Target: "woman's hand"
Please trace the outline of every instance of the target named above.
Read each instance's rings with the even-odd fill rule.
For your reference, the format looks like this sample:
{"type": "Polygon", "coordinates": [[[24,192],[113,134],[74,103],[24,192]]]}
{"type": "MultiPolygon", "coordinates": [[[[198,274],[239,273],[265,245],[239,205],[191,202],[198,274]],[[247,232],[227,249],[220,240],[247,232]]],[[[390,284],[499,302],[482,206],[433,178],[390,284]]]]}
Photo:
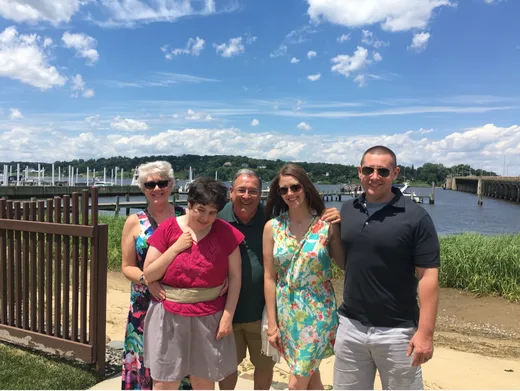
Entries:
{"type": "Polygon", "coordinates": [[[277,326],[276,330],[272,330],[272,331],[268,330],[267,333],[268,340],[269,342],[278,352],[283,353],[280,330],[277,326]]]}
{"type": "Polygon", "coordinates": [[[192,236],[190,232],[183,232],[171,247],[173,247],[178,255],[180,253],[183,251],[192,246],[192,242],[193,242],[192,236]]]}
{"type": "Polygon", "coordinates": [[[156,300],[161,301],[165,300],[166,297],[165,292],[161,285],[158,281],[154,281],[154,282],[148,284],[149,291],[156,300]]]}
{"type": "Polygon", "coordinates": [[[225,278],[224,283],[219,295],[219,297],[220,297],[224,296],[227,292],[229,287],[229,279],[227,276],[226,279],[225,278]]]}
{"type": "Polygon", "coordinates": [[[221,318],[217,332],[217,334],[216,339],[219,340],[229,335],[233,332],[232,321],[232,317],[230,316],[225,312],[224,312],[221,318]]]}

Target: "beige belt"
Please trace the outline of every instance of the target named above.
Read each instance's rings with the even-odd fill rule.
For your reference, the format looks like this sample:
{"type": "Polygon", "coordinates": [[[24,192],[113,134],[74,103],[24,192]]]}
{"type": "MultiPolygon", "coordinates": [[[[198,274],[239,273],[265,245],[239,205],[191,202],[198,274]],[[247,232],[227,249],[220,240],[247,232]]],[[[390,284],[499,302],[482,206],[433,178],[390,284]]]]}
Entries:
{"type": "Polygon", "coordinates": [[[165,291],[166,299],[167,300],[182,304],[189,303],[194,303],[210,301],[217,299],[220,295],[220,293],[224,285],[223,284],[213,288],[177,288],[169,286],[163,285],[162,286],[165,291]]]}

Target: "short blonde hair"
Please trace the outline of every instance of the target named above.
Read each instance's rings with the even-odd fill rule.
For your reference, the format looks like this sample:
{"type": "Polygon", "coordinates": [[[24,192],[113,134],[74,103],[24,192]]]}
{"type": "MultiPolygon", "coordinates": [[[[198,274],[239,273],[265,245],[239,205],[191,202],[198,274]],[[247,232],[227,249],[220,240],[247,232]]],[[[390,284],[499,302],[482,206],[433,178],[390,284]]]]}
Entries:
{"type": "Polygon", "coordinates": [[[141,190],[144,191],[144,184],[150,175],[157,175],[166,180],[174,181],[174,176],[173,169],[170,163],[166,161],[155,161],[142,164],[138,167],[138,185],[141,190]]]}

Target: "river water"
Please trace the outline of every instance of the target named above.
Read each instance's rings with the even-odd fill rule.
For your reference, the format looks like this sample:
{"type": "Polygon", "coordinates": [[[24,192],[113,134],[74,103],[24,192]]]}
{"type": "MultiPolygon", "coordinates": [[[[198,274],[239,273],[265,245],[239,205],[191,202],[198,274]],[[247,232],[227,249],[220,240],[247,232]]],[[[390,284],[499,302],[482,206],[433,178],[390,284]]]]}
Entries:
{"type": "MultiPolygon", "coordinates": [[[[506,233],[520,233],[520,204],[489,198],[484,198],[483,206],[477,206],[477,196],[472,194],[435,188],[435,205],[419,204],[426,209],[432,218],[439,234],[450,234],[466,232],[475,232],[490,235],[506,233]]],[[[341,185],[324,185],[318,184],[317,188],[321,191],[338,191],[341,185]]],[[[418,195],[427,195],[431,193],[431,188],[408,188],[418,195]]],[[[327,207],[341,208],[343,202],[326,202],[327,207]]],[[[131,196],[130,201],[144,200],[144,196],[131,196]]],[[[100,202],[114,202],[115,198],[100,198],[100,202]]],[[[114,212],[100,211],[104,214],[111,214],[114,212]]],[[[344,196],[343,201],[347,200],[351,196],[344,196]]],[[[125,211],[121,210],[120,215],[124,215],[125,211]]]]}

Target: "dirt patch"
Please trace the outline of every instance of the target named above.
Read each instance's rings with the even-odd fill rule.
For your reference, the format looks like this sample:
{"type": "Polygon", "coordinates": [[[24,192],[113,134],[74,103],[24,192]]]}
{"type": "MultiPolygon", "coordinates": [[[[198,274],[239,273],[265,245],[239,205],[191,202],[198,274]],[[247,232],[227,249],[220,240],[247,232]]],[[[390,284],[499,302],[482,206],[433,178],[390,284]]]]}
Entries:
{"type": "MultiPolygon", "coordinates": [[[[520,358],[520,303],[512,303],[501,297],[479,297],[459,290],[447,288],[440,288],[440,300],[435,339],[436,346],[442,346],[456,350],[475,353],[491,357],[514,358],[520,358]]],[[[334,286],[338,303],[342,303],[343,281],[334,280],[334,286]]]]}

